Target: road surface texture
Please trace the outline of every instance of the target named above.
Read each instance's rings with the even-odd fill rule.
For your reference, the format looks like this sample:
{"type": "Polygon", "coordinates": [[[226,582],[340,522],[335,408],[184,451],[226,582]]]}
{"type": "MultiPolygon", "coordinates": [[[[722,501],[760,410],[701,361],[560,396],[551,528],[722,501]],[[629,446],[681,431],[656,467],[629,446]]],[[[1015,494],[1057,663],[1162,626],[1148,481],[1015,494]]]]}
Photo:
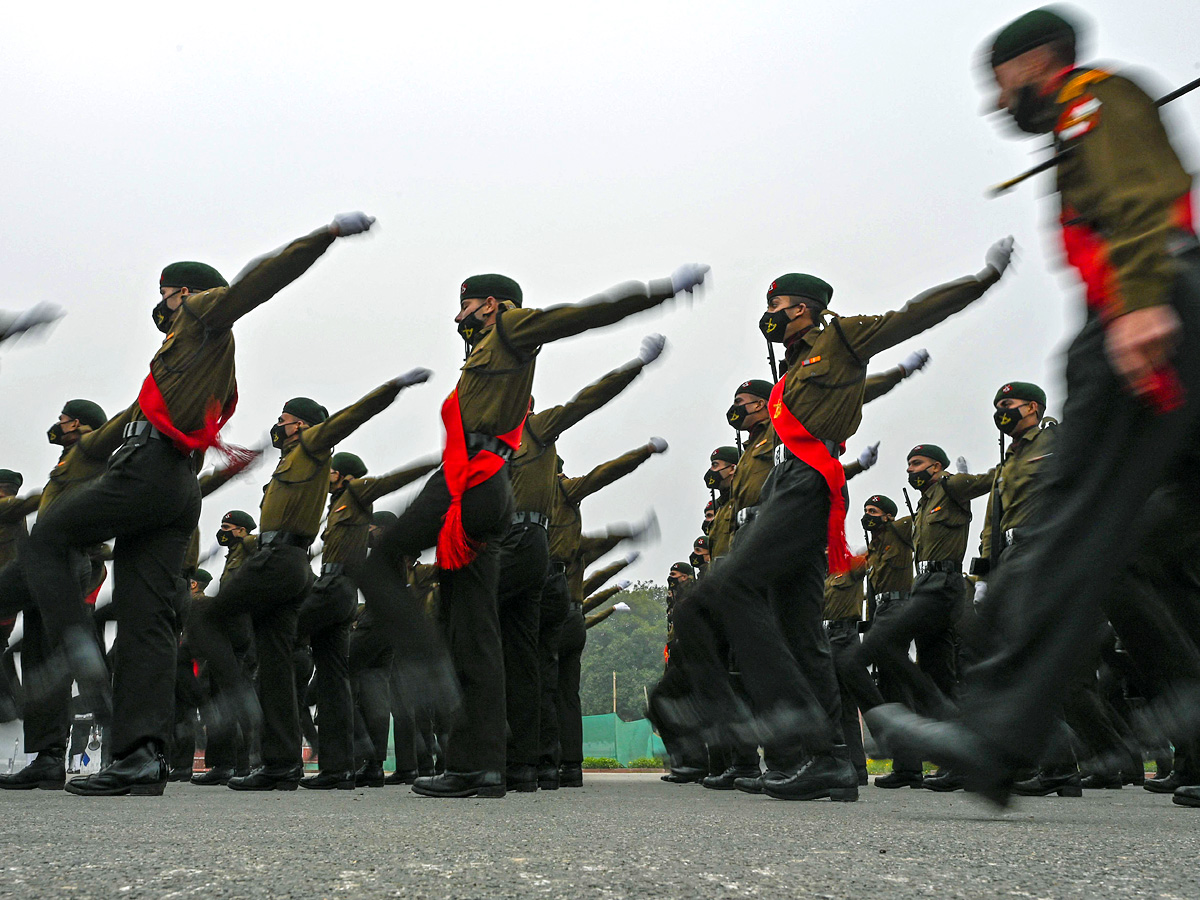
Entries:
{"type": "Polygon", "coordinates": [[[965,795],[863,787],[859,803],[796,803],[661,783],[655,775],[588,775],[585,789],[510,795],[502,800],[430,800],[395,787],[348,792],[251,794],[172,783],[163,798],[89,798],[51,792],[0,793],[0,827],[4,846],[0,897],[236,898],[253,897],[567,898],[808,897],[890,900],[894,898],[1200,898],[1200,810],[1188,810],[1140,789],[1087,792],[1083,799],[1034,798],[999,816],[965,795]]]}

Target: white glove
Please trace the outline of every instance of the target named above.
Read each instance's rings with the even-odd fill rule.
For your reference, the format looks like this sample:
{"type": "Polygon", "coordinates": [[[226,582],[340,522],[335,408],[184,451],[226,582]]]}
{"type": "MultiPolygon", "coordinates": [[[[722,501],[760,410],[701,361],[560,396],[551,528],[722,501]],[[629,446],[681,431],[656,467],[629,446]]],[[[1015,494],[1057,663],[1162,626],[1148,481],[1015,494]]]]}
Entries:
{"type": "Polygon", "coordinates": [[[671,280],[673,293],[677,295],[683,292],[691,292],[705,281],[706,276],[710,271],[710,266],[696,263],[687,263],[677,268],[671,275],[671,280]]]}
{"type": "Polygon", "coordinates": [[[39,303],[33,307],[16,315],[9,325],[5,328],[2,336],[6,338],[19,334],[56,321],[65,315],[64,311],[56,305],[49,303],[39,303]]]}
{"type": "Polygon", "coordinates": [[[337,236],[344,237],[366,232],[376,222],[376,218],[359,211],[335,215],[331,228],[337,236]]]}
{"type": "Polygon", "coordinates": [[[663,351],[666,341],[665,336],[656,333],[647,336],[643,338],[637,357],[643,366],[647,365],[659,357],[663,351]]]}
{"type": "Polygon", "coordinates": [[[666,452],[668,445],[664,438],[657,437],[652,437],[648,443],[652,453],[659,454],[666,452]]]}
{"type": "Polygon", "coordinates": [[[964,456],[958,456],[955,461],[955,469],[958,474],[966,474],[970,472],[968,462],[964,456]]]}
{"type": "Polygon", "coordinates": [[[656,513],[652,510],[647,516],[644,522],[633,525],[629,538],[631,540],[643,542],[657,541],[660,536],[660,529],[656,513]]]}
{"type": "Polygon", "coordinates": [[[923,348],[908,355],[899,365],[905,377],[909,377],[916,372],[922,369],[928,364],[930,357],[928,351],[923,348]]]}
{"type": "Polygon", "coordinates": [[[627,580],[619,580],[616,584],[617,589],[622,591],[628,588],[632,583],[631,581],[627,580]]]}
{"type": "Polygon", "coordinates": [[[878,454],[879,441],[861,451],[857,459],[860,466],[865,470],[871,468],[878,460],[878,454]]]}
{"type": "Polygon", "coordinates": [[[973,601],[973,605],[977,606],[985,599],[987,591],[987,582],[980,580],[975,583],[973,601]]]}
{"type": "Polygon", "coordinates": [[[640,557],[640,551],[634,550],[626,554],[623,561],[628,565],[630,565],[637,561],[640,557]]]}
{"type": "Polygon", "coordinates": [[[404,388],[427,382],[433,374],[431,370],[424,368],[415,368],[391,380],[389,384],[400,388],[404,388]]]}
{"type": "Polygon", "coordinates": [[[1011,235],[998,241],[989,248],[985,255],[987,268],[980,273],[980,279],[989,275],[988,269],[992,270],[998,275],[1002,275],[1010,264],[1014,249],[1014,239],[1011,235]]]}

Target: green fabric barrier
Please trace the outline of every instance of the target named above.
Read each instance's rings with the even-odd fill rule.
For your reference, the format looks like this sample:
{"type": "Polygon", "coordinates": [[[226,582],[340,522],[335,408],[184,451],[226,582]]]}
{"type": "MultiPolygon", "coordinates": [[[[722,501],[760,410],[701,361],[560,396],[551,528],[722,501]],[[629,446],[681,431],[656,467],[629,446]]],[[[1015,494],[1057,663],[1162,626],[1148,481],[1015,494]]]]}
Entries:
{"type": "Polygon", "coordinates": [[[632,760],[651,757],[666,758],[666,751],[663,743],[646,718],[626,723],[616,714],[582,716],[583,728],[583,757],[614,758],[624,766],[632,760]]]}

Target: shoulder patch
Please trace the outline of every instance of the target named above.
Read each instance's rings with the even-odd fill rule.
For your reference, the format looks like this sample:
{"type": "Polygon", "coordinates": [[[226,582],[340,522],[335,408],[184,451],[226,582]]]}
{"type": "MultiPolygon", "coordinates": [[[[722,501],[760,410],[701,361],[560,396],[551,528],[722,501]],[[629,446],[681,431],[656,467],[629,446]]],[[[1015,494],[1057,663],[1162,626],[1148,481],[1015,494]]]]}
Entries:
{"type": "Polygon", "coordinates": [[[1100,114],[1102,105],[1099,99],[1089,94],[1069,104],[1060,117],[1059,121],[1055,128],[1055,134],[1060,140],[1067,141],[1075,140],[1085,135],[1094,129],[1099,123],[1100,114]]]}

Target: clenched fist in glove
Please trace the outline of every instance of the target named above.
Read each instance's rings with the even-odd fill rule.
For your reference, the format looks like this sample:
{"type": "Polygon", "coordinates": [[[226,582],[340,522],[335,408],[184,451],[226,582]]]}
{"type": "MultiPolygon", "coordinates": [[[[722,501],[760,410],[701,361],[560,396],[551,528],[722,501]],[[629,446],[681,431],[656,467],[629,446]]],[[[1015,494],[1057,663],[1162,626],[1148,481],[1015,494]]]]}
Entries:
{"type": "Polygon", "coordinates": [[[680,266],[671,274],[672,292],[677,295],[684,292],[691,292],[703,283],[710,270],[708,265],[693,263],[688,263],[680,266]]]}
{"type": "Polygon", "coordinates": [[[423,368],[415,368],[391,380],[391,384],[400,388],[404,388],[427,382],[433,373],[429,369],[423,368]]]}
{"type": "Polygon", "coordinates": [[[344,237],[366,232],[375,223],[376,218],[359,211],[336,215],[329,228],[336,236],[344,237]]]}
{"type": "Polygon", "coordinates": [[[666,452],[668,445],[664,438],[657,437],[652,437],[648,443],[652,453],[659,454],[666,452]]]}
{"type": "Polygon", "coordinates": [[[911,353],[898,365],[902,371],[905,378],[924,368],[928,363],[930,359],[930,355],[926,349],[922,348],[911,353]]]}
{"type": "Polygon", "coordinates": [[[858,463],[863,470],[867,470],[873,466],[878,460],[878,455],[879,441],[862,450],[857,459],[858,463]]]}
{"type": "Polygon", "coordinates": [[[659,357],[663,351],[666,342],[665,335],[654,333],[643,338],[637,357],[637,358],[643,366],[647,365],[659,357]]]}
{"type": "Polygon", "coordinates": [[[986,268],[979,273],[978,278],[982,280],[991,277],[993,273],[998,276],[1003,274],[1011,263],[1015,243],[1012,235],[998,241],[989,248],[985,255],[986,268]]]}

